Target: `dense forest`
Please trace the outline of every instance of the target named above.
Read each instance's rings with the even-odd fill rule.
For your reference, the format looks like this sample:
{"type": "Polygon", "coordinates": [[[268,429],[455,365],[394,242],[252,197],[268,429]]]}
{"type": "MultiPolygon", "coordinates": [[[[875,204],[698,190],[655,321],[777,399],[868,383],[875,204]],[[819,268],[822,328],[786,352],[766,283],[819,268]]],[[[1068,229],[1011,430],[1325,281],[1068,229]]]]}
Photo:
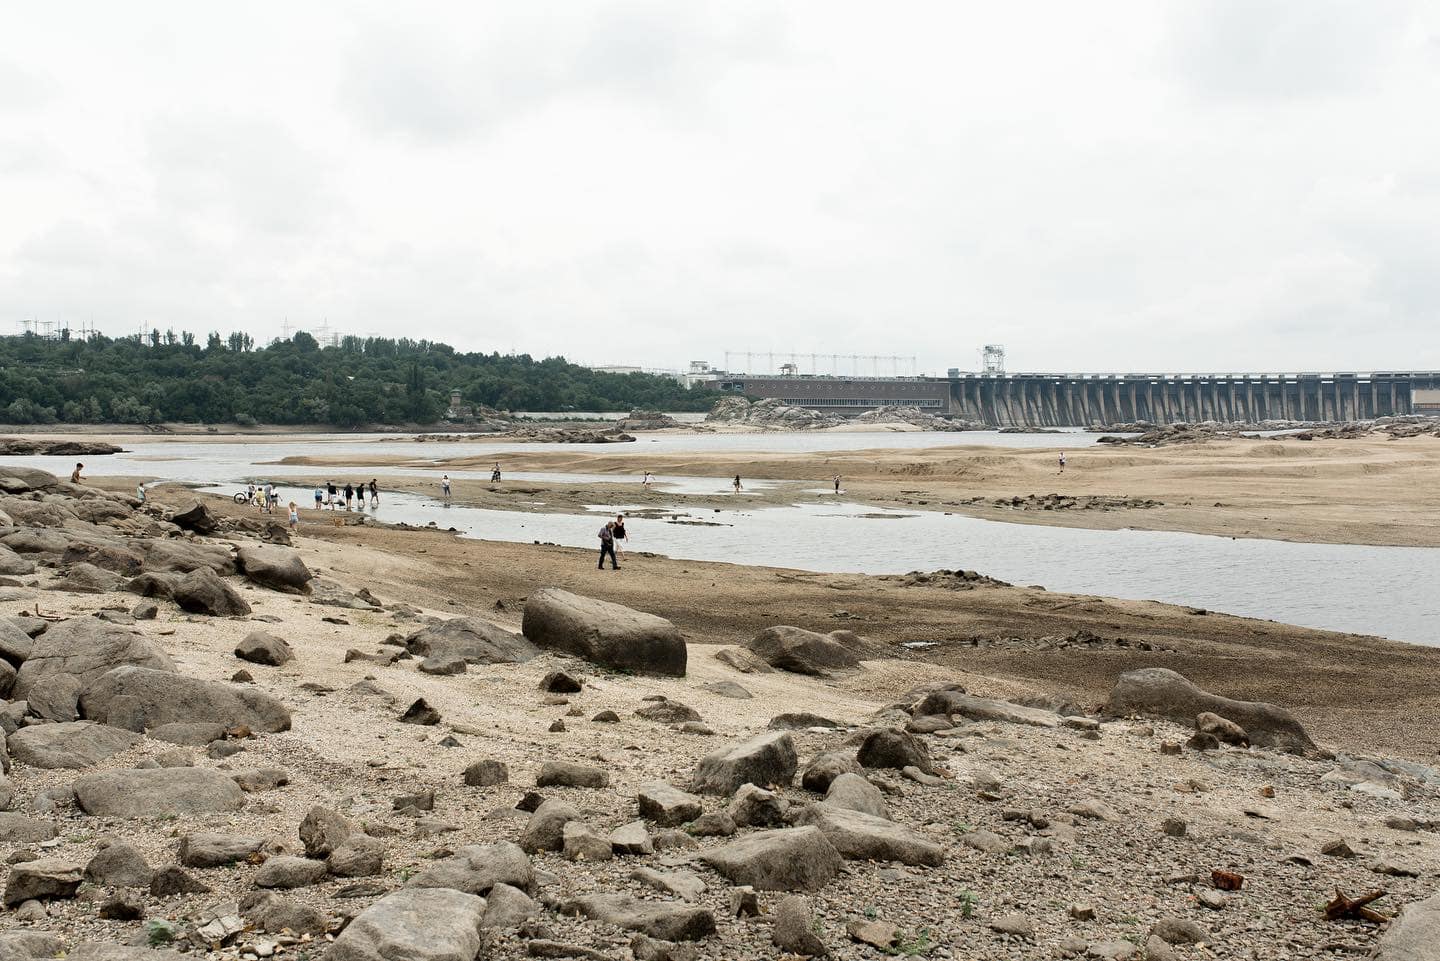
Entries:
{"type": "Polygon", "coordinates": [[[537,360],[527,355],[460,353],[448,345],[422,340],[347,337],[325,348],[306,332],[259,347],[245,333],[211,334],[202,346],[192,334],[154,331],[146,338],[47,339],[30,334],[0,338],[0,422],[15,424],[188,422],[258,424],[327,424],[345,428],[369,424],[432,424],[442,418],[452,389],[460,389],[464,403],[514,411],[621,411],[641,407],[680,411],[706,410],[713,396],[658,375],[601,373],[556,357],[537,360]]]}

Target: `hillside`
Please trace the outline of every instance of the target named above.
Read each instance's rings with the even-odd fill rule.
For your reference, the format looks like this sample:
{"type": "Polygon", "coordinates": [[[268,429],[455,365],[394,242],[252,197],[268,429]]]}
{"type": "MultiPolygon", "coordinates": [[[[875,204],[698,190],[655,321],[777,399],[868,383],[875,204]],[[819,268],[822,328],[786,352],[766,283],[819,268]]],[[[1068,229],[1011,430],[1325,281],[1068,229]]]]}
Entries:
{"type": "Polygon", "coordinates": [[[191,333],[155,332],[143,341],[137,338],[52,341],[32,336],[0,338],[0,421],[15,424],[145,423],[166,422],[357,426],[436,423],[444,413],[451,389],[460,389],[463,403],[519,411],[619,411],[639,407],[679,410],[705,410],[707,398],[662,375],[601,373],[556,357],[538,360],[526,355],[462,353],[445,344],[422,340],[346,337],[336,346],[322,347],[305,331],[257,348],[246,334],[210,335],[203,347],[191,333]]]}

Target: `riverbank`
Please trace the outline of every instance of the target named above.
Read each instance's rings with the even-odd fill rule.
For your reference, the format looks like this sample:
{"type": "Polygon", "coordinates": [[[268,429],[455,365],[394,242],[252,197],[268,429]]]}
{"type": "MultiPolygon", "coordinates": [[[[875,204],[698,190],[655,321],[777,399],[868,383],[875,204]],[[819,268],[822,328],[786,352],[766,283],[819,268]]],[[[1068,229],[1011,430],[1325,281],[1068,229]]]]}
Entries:
{"type": "Polygon", "coordinates": [[[7,687],[8,777],[0,777],[0,855],[9,864],[0,944],[28,957],[101,957],[101,945],[160,943],[199,955],[303,960],[334,936],[333,956],[493,959],[545,956],[712,961],[802,954],[859,961],[884,953],[996,961],[1025,957],[1287,959],[1333,952],[1356,956],[1415,935],[1440,868],[1440,770],[1435,763],[1439,651],[1142,603],[1007,587],[970,576],[880,578],[685,562],[625,553],[621,571],[596,571],[592,551],[482,542],[307,509],[296,536],[230,501],[162,484],[139,503],[125,484],[109,492],[9,467],[0,632],[7,687]],[[1194,706],[1171,700],[1155,718],[1116,684],[1130,669],[1166,665],[1219,694],[1269,698],[1279,707],[1204,701],[1247,727],[1193,718],[1194,706]],[[817,676],[753,640],[776,624],[854,632],[808,642],[850,653],[817,676]],[[1384,885],[1383,913],[1406,909],[1389,933],[1363,918],[1329,919],[1319,908],[1339,889],[1353,898],[1384,885]],[[572,645],[643,628],[619,649],[572,645]]]}
{"type": "MultiPolygon", "coordinates": [[[[1243,699],[1284,702],[1324,739],[1351,751],[1384,750],[1433,761],[1440,750],[1440,650],[1358,635],[1333,633],[1159,603],[1062,594],[1022,586],[968,588],[943,579],[933,586],[907,583],[905,577],[818,573],[627,554],[622,572],[596,571],[593,552],[573,548],[465,539],[440,531],[348,523],[346,516],[302,509],[300,539],[324,555],[319,565],[352,588],[367,585],[461,614],[505,618],[522,609],[525,596],[537,584],[559,587],[646,610],[671,619],[699,644],[740,644],[777,622],[823,632],[844,628],[865,635],[902,659],[958,671],[990,696],[1063,693],[1090,707],[1103,701],[1118,673],[1143,666],[1170,667],[1200,684],[1243,699]],[[1099,645],[1055,643],[1082,632],[1101,638],[1099,645]]],[[[222,498],[206,498],[212,510],[228,516],[254,517],[254,513],[222,498]]],[[[188,501],[190,493],[161,487],[156,495],[169,504],[188,501]]],[[[877,698],[897,696],[898,690],[872,690],[877,698]]]]}
{"type": "MultiPolygon", "coordinates": [[[[1015,522],[1111,530],[1125,528],[1318,543],[1437,547],[1440,539],[1440,437],[1393,439],[1320,440],[1230,439],[1192,446],[1143,449],[1100,446],[1066,450],[1065,472],[1058,470],[1059,449],[950,446],[915,449],[874,449],[801,453],[542,449],[458,457],[395,453],[388,465],[444,471],[486,471],[498,459],[504,471],[614,474],[627,500],[647,504],[661,496],[641,491],[638,481],[647,469],[662,483],[667,475],[729,477],[795,482],[799,486],[750,493],[756,504],[806,497],[803,490],[828,488],[832,475],[840,474],[847,499],[882,507],[922,508],[1015,522]]],[[[612,491],[582,490],[581,485],[522,483],[511,485],[464,484],[462,496],[476,506],[521,510],[526,500],[544,499],[548,504],[594,503],[612,491]]],[[[346,456],[314,453],[284,458],[283,464],[332,468],[346,467],[346,456]]],[[[405,489],[427,489],[412,479],[391,478],[405,489]]]]}

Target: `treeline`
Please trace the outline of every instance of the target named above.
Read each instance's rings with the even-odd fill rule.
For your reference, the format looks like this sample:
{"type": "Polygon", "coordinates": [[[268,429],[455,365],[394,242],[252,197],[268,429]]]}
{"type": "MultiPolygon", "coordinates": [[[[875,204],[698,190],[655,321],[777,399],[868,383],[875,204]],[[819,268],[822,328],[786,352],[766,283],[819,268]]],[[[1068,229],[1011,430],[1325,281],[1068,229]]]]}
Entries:
{"type": "Polygon", "coordinates": [[[463,403],[516,411],[624,411],[634,407],[687,411],[707,409],[714,396],[658,375],[600,373],[556,357],[537,360],[529,356],[457,352],[448,345],[422,340],[348,337],[323,349],[308,332],[258,348],[247,333],[210,334],[202,346],[191,334],[156,331],[144,338],[47,339],[30,334],[0,338],[0,421],[14,424],[183,422],[338,426],[432,424],[443,418],[452,388],[461,391],[463,403]]]}

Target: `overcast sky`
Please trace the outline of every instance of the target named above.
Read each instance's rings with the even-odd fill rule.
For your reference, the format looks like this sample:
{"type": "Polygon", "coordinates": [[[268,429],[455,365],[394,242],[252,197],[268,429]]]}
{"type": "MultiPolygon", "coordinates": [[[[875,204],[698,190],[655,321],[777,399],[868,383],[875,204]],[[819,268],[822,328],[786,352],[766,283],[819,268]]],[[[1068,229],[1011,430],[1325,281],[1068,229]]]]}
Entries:
{"type": "Polygon", "coordinates": [[[1004,343],[1012,370],[1312,370],[1440,367],[1440,16],[1436,5],[1385,0],[1229,0],[1023,3],[721,2],[303,3],[9,3],[0,8],[0,332],[14,332],[23,318],[94,324],[112,336],[151,326],[278,336],[282,325],[436,339],[467,349],[559,354],[581,362],[673,367],[734,352],[841,353],[917,355],[921,372],[976,367],[982,343],[1004,343]]]}

